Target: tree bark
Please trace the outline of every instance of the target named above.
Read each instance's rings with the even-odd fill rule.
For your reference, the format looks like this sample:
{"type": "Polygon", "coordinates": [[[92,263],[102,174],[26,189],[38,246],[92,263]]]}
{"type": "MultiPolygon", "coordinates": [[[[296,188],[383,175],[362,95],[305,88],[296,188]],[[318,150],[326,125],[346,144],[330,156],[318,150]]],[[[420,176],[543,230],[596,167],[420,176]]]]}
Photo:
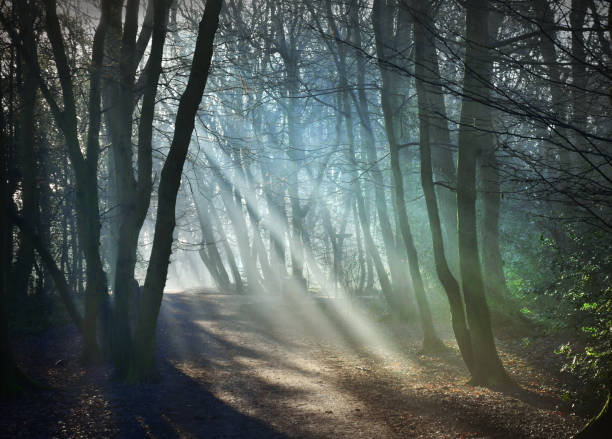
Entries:
{"type": "Polygon", "coordinates": [[[176,120],[174,133],[169,153],[162,169],[158,193],[158,206],[152,251],[143,290],[141,312],[138,317],[135,333],[135,347],[132,357],[130,373],[131,378],[136,380],[148,377],[155,373],[155,349],[154,344],[156,324],[163,295],[172,243],[175,224],[175,213],[176,199],[181,179],[182,171],[194,127],[194,120],[204,92],[212,59],[214,37],[218,26],[222,0],[208,0],[200,22],[193,60],[187,86],[180,100],[176,120]]]}
{"type": "MultiPolygon", "coordinates": [[[[352,192],[355,194],[357,211],[363,234],[365,251],[371,258],[372,264],[378,277],[382,292],[394,316],[402,319],[409,315],[407,303],[403,302],[394,290],[392,281],[393,277],[389,278],[371,232],[370,218],[365,199],[365,187],[362,191],[358,173],[359,167],[356,158],[352,113],[350,101],[353,101],[359,117],[366,150],[365,152],[372,167],[375,181],[375,204],[381,226],[385,248],[392,276],[396,274],[396,280],[399,276],[395,247],[395,242],[388,217],[382,178],[377,162],[373,136],[370,124],[365,93],[365,79],[363,75],[365,63],[357,49],[358,61],[357,70],[359,94],[358,98],[349,92],[346,62],[346,53],[344,45],[338,44],[337,66],[340,82],[342,111],[344,115],[346,133],[349,147],[345,154],[351,167],[352,192]]],[[[357,48],[361,48],[361,37],[359,31],[359,21],[356,4],[352,4],[350,19],[355,32],[353,44],[357,48]]],[[[339,37],[339,32],[332,17],[331,9],[328,2],[327,9],[328,22],[333,33],[339,37]]],[[[371,289],[373,285],[373,276],[369,276],[367,286],[371,289]]]]}
{"type": "MultiPolygon", "coordinates": [[[[587,66],[585,42],[582,30],[586,16],[587,10],[587,0],[572,0],[570,10],[571,42],[571,58],[572,86],[571,92],[572,112],[572,123],[575,129],[582,131],[586,130],[588,102],[586,98],[589,92],[586,90],[587,82],[587,66]]],[[[580,135],[573,136],[574,147],[580,148],[580,135]]]]}
{"type": "MultiPolygon", "coordinates": [[[[539,39],[540,52],[547,67],[548,85],[550,89],[550,95],[553,113],[557,123],[551,135],[551,155],[559,154],[558,165],[552,167],[559,169],[550,178],[557,181],[557,186],[561,192],[567,190],[567,183],[572,175],[570,147],[566,141],[568,134],[562,126],[567,124],[567,105],[565,101],[566,92],[562,78],[562,68],[557,57],[557,38],[555,28],[555,18],[549,2],[537,2],[535,8],[537,22],[543,32],[539,39]]],[[[549,225],[551,235],[559,248],[566,248],[567,242],[562,222],[553,220],[549,225]]],[[[554,202],[550,202],[551,215],[555,217],[567,216],[566,206],[561,206],[554,202]]],[[[552,163],[558,160],[551,158],[552,163]]]]}
{"type": "Polygon", "coordinates": [[[217,165],[212,165],[211,167],[217,178],[220,188],[221,197],[234,231],[238,247],[238,251],[243,268],[246,274],[247,286],[250,291],[259,291],[261,288],[261,280],[256,265],[256,261],[253,260],[247,224],[242,206],[242,197],[235,189],[219,169],[217,165]]]}
{"type": "MultiPolygon", "coordinates": [[[[484,281],[486,290],[491,298],[501,305],[507,302],[508,296],[499,239],[499,229],[501,198],[501,187],[498,169],[499,165],[494,147],[490,144],[488,153],[482,155],[480,162],[480,183],[483,202],[483,215],[481,224],[482,250],[482,260],[484,271],[484,281]]],[[[489,141],[493,141],[492,135],[489,141]]]]}
{"type": "Polygon", "coordinates": [[[400,166],[399,148],[394,125],[394,118],[395,112],[391,100],[391,96],[394,90],[394,79],[390,70],[385,64],[386,60],[390,58],[387,47],[390,43],[390,37],[389,32],[392,28],[392,17],[393,11],[389,5],[382,0],[375,0],[373,5],[372,16],[376,42],[377,53],[382,80],[381,98],[386,134],[390,149],[391,164],[395,189],[395,204],[405,247],[407,251],[408,263],[420,316],[423,333],[423,351],[438,351],[444,347],[442,342],[437,335],[433,325],[433,321],[422,278],[420,271],[418,255],[412,235],[406,209],[404,192],[403,177],[400,166]]]}
{"type": "Polygon", "coordinates": [[[361,235],[361,227],[358,216],[356,207],[354,202],[351,202],[351,208],[353,215],[353,220],[357,244],[358,256],[358,270],[359,276],[356,283],[356,290],[359,295],[363,295],[366,281],[367,268],[366,267],[366,262],[365,260],[367,256],[364,256],[363,243],[361,235]]]}
{"type": "Polygon", "coordinates": [[[284,196],[286,189],[282,181],[275,181],[273,186],[272,177],[272,170],[263,163],[261,171],[263,175],[264,188],[263,189],[264,195],[268,209],[268,216],[269,220],[265,220],[269,233],[270,265],[275,268],[275,277],[274,281],[279,289],[281,287],[281,280],[287,276],[286,263],[285,240],[285,235],[288,229],[288,223],[284,203],[284,196]]]}
{"type": "Polygon", "coordinates": [[[243,292],[244,287],[240,272],[237,265],[233,250],[232,250],[226,237],[215,206],[211,202],[210,207],[210,217],[213,223],[213,227],[218,230],[223,247],[232,275],[234,286],[237,292],[243,292]]]}
{"type": "Polygon", "coordinates": [[[608,384],[608,394],[605,402],[599,414],[590,420],[587,424],[573,439],[597,439],[605,437],[608,435],[612,428],[612,414],[610,405],[612,404],[611,400],[612,398],[611,394],[612,390],[612,380],[610,380],[608,384]]]}
{"type": "MultiPolygon", "coordinates": [[[[398,317],[406,319],[410,318],[411,311],[407,293],[409,285],[402,285],[403,269],[400,262],[403,251],[398,248],[389,217],[384,178],[379,165],[379,161],[376,150],[376,144],[370,117],[370,112],[366,94],[366,87],[365,78],[366,66],[364,57],[361,51],[362,45],[357,4],[351,6],[350,17],[351,25],[354,30],[354,38],[353,42],[357,59],[356,75],[357,79],[357,98],[353,97],[360,123],[363,149],[367,158],[369,171],[372,176],[374,185],[374,202],[378,216],[388,266],[391,274],[389,282],[391,290],[389,294],[392,299],[392,312],[398,317]]],[[[343,89],[348,90],[348,85],[343,89]]]]}
{"type": "MultiPolygon", "coordinates": [[[[35,110],[37,94],[37,81],[34,68],[26,62],[22,62],[22,73],[23,81],[20,87],[19,92],[21,99],[21,108],[18,127],[18,144],[17,153],[22,184],[21,191],[22,210],[21,214],[32,226],[38,224],[38,202],[36,178],[36,159],[34,146],[35,138],[35,110]]],[[[27,294],[28,284],[34,263],[34,247],[29,237],[22,234],[17,254],[13,279],[12,294],[21,298],[27,294]]],[[[17,3],[23,46],[33,54],[35,48],[35,43],[33,26],[34,14],[33,6],[25,1],[17,3]]]]}
{"type": "MultiPolygon", "coordinates": [[[[9,240],[10,233],[7,215],[3,212],[0,216],[0,395],[13,395],[21,393],[33,383],[19,368],[14,358],[10,342],[6,304],[9,259],[12,249],[9,240]]],[[[10,194],[8,186],[8,165],[7,161],[8,155],[7,141],[5,133],[6,128],[5,113],[1,110],[0,115],[0,201],[5,206],[10,206],[10,194]]],[[[4,88],[4,83],[0,89],[0,100],[2,100],[2,92],[4,88]]]]}
{"type": "Polygon", "coordinates": [[[191,190],[192,196],[196,209],[202,235],[202,247],[199,252],[201,258],[209,272],[218,289],[222,291],[226,291],[230,289],[229,277],[220,256],[217,245],[217,241],[214,235],[211,218],[209,214],[210,204],[205,195],[198,194],[203,198],[201,199],[191,190]]]}
{"type": "Polygon", "coordinates": [[[410,19],[419,30],[419,35],[423,61],[426,65],[415,64],[415,72],[416,79],[426,80],[423,85],[427,90],[427,105],[419,110],[426,112],[429,127],[429,138],[433,171],[436,183],[441,183],[434,185],[444,239],[446,260],[452,273],[456,277],[458,273],[457,218],[456,179],[456,169],[454,155],[454,147],[451,143],[447,114],[436,48],[435,26],[431,15],[429,3],[422,0],[414,0],[411,6],[400,4],[400,18],[410,19]],[[417,68],[421,73],[416,73],[417,68]]]}
{"type": "Polygon", "coordinates": [[[34,228],[28,223],[26,219],[21,217],[15,212],[8,210],[7,213],[10,217],[12,222],[17,225],[25,236],[31,241],[51,276],[54,282],[63,303],[67,310],[69,315],[79,332],[83,333],[84,326],[83,319],[78,310],[74,302],[72,292],[63,274],[55,262],[40,236],[36,232],[34,228]]]}
{"type": "Polygon", "coordinates": [[[125,10],[125,18],[122,30],[123,2],[115,2],[110,10],[107,55],[109,77],[105,86],[105,98],[106,114],[114,161],[111,173],[116,180],[118,211],[115,219],[118,223],[117,254],[113,290],[114,297],[113,322],[116,338],[113,343],[113,358],[117,376],[126,378],[129,367],[129,353],[131,349],[132,337],[129,321],[131,297],[133,296],[134,274],[139,235],[149,207],[152,188],[152,137],[154,110],[166,33],[168,2],[164,0],[155,0],[153,4],[153,26],[151,51],[144,74],[144,92],[138,129],[137,180],[134,175],[132,137],[133,115],[135,104],[135,74],[139,59],[143,52],[140,48],[148,38],[148,31],[141,33],[141,39],[137,39],[139,1],[128,0],[125,10]]]}
{"type": "Polygon", "coordinates": [[[469,0],[466,5],[466,40],[465,71],[459,133],[458,156],[458,175],[457,190],[459,257],[462,286],[474,357],[472,380],[473,384],[497,387],[511,386],[512,382],[505,370],[498,355],[491,327],[491,322],[480,265],[477,237],[476,194],[476,171],[477,159],[485,148],[485,143],[489,138],[485,130],[489,110],[483,102],[489,98],[489,87],[491,64],[490,57],[486,49],[488,42],[488,0],[469,0]]]}
{"type": "MultiPolygon", "coordinates": [[[[85,296],[85,315],[83,353],[83,360],[87,362],[97,359],[99,355],[96,334],[97,319],[106,288],[106,279],[99,251],[101,225],[98,203],[97,172],[99,151],[99,138],[101,114],[100,107],[100,84],[103,53],[109,6],[108,1],[102,1],[102,14],[94,37],[90,75],[88,108],[89,114],[89,123],[86,144],[86,156],[82,155],[78,132],[77,113],[70,67],[66,53],[60,25],[56,10],[56,0],[45,0],[46,20],[46,29],[51,45],[62,91],[63,109],[61,109],[44,83],[40,83],[41,91],[50,107],[57,124],[64,136],[72,165],[74,169],[76,182],[76,205],[79,240],[87,263],[87,282],[85,296]]],[[[28,54],[29,61],[39,69],[33,54],[28,54]]]]}
{"type": "Polygon", "coordinates": [[[449,301],[453,330],[463,359],[471,374],[474,362],[470,334],[465,315],[464,305],[459,284],[450,269],[444,249],[444,241],[439,208],[433,178],[432,152],[430,142],[430,138],[436,135],[437,127],[430,126],[431,116],[431,108],[430,97],[436,94],[436,90],[430,91],[429,85],[436,79],[430,76],[435,72],[432,66],[436,62],[432,44],[426,40],[431,39],[430,29],[433,24],[426,2],[418,2],[414,10],[415,78],[419,115],[419,141],[421,181],[425,198],[432,239],[435,265],[437,274],[449,301]]]}
{"type": "MultiPolygon", "coordinates": [[[[500,228],[501,187],[497,154],[497,138],[493,118],[494,110],[490,109],[486,114],[485,124],[484,128],[487,134],[485,140],[486,148],[479,157],[479,167],[477,173],[479,177],[481,198],[483,203],[483,211],[480,223],[480,234],[482,241],[481,249],[482,263],[484,271],[484,285],[489,297],[501,306],[509,304],[499,238],[500,228]]],[[[490,42],[497,40],[497,33],[505,15],[498,12],[489,13],[489,24],[488,33],[490,42]]]]}

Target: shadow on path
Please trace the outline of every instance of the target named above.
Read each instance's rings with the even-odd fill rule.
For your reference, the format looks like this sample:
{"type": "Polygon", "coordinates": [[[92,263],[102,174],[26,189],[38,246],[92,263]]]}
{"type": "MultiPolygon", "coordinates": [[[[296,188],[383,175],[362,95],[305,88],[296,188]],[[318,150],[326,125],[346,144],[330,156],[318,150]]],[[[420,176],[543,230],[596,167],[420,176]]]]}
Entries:
{"type": "Polygon", "coordinates": [[[0,437],[64,437],[247,438],[324,437],[335,438],[408,437],[441,438],[472,437],[505,438],[567,438],[582,421],[555,413],[553,399],[528,391],[507,395],[465,385],[467,371],[453,349],[441,357],[428,357],[417,354],[421,338],[413,332],[391,333],[392,337],[403,341],[374,356],[369,350],[383,335],[365,340],[353,336],[354,322],[347,324],[329,301],[306,301],[195,292],[165,295],[157,333],[158,365],[162,378],[159,383],[125,384],[109,381],[110,370],[107,366],[83,367],[79,364],[80,339],[74,328],[52,332],[20,350],[25,368],[36,378],[58,389],[0,402],[0,437]]]}
{"type": "Polygon", "coordinates": [[[197,437],[202,438],[242,438],[246,437],[279,438],[287,437],[262,421],[238,411],[217,398],[201,383],[191,378],[177,369],[171,363],[165,362],[159,366],[163,377],[159,383],[131,385],[117,384],[107,389],[106,397],[110,404],[117,430],[117,437],[141,437],[145,436],[161,438],[197,437]]]}

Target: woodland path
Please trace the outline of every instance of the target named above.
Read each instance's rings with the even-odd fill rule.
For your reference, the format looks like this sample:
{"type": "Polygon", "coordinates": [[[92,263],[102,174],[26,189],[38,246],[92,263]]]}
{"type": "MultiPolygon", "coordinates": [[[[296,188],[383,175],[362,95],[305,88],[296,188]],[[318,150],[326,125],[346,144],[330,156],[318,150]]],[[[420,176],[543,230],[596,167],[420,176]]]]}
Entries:
{"type": "MultiPolygon", "coordinates": [[[[0,437],[138,437],[265,438],[269,437],[346,438],[568,438],[579,429],[585,419],[568,413],[559,396],[559,383],[544,370],[518,356],[513,346],[501,344],[504,361],[526,391],[512,396],[466,385],[467,374],[455,350],[438,358],[418,354],[418,331],[405,327],[391,329],[383,323],[365,324],[362,316],[337,314],[330,299],[317,300],[255,299],[251,297],[195,290],[165,295],[159,327],[160,367],[163,378],[159,383],[132,385],[110,382],[107,366],[83,368],[78,362],[79,342],[73,328],[67,327],[50,331],[41,337],[19,343],[17,355],[31,375],[56,388],[10,401],[0,401],[0,437]],[[352,323],[370,328],[357,338],[352,323]],[[392,331],[403,343],[387,342],[392,331]]],[[[447,336],[444,341],[452,346],[452,338],[447,336]]]]}

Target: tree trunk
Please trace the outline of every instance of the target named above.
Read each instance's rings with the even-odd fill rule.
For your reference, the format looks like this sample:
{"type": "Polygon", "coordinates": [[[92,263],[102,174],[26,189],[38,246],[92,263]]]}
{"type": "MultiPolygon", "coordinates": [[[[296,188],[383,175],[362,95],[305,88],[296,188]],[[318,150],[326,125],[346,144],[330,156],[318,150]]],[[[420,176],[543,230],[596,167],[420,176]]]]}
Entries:
{"type": "Polygon", "coordinates": [[[497,387],[510,386],[512,382],[501,363],[495,345],[480,264],[477,237],[476,196],[476,167],[478,157],[486,147],[485,143],[489,138],[486,128],[489,109],[480,101],[489,97],[488,83],[490,78],[491,62],[486,48],[488,44],[488,0],[470,0],[467,2],[465,71],[459,133],[458,156],[458,175],[457,190],[459,257],[462,286],[474,357],[472,380],[473,384],[497,387]]]}
{"type": "Polygon", "coordinates": [[[151,377],[155,372],[155,348],[154,344],[156,325],[163,295],[172,243],[175,224],[175,213],[176,199],[181,179],[182,171],[194,126],[194,120],[204,92],[213,53],[213,41],[218,26],[222,0],[208,0],[199,28],[191,70],[186,88],[180,100],[176,120],[174,133],[169,153],[162,169],[158,193],[158,206],[153,245],[142,296],[141,312],[138,317],[135,333],[135,347],[132,357],[130,373],[131,378],[135,380],[151,377]]]}
{"type": "Polygon", "coordinates": [[[501,197],[500,182],[496,152],[491,145],[492,150],[483,155],[480,161],[481,165],[479,174],[481,183],[481,191],[483,199],[483,215],[481,223],[482,251],[482,259],[484,271],[484,281],[486,290],[491,298],[500,305],[507,302],[508,296],[499,239],[499,228],[501,197]]]}
{"type": "MultiPolygon", "coordinates": [[[[586,85],[587,86],[587,66],[585,42],[582,27],[583,29],[587,11],[587,0],[572,0],[570,12],[571,38],[571,57],[572,87],[571,91],[572,117],[571,121],[574,128],[583,132],[586,128],[587,122],[588,106],[586,85]]],[[[581,134],[577,134],[573,136],[574,147],[582,149],[580,143],[581,134]]]]}
{"type": "Polygon", "coordinates": [[[236,261],[233,251],[230,246],[221,223],[215,206],[211,202],[209,213],[210,213],[210,217],[213,223],[213,227],[218,231],[228,263],[230,267],[235,288],[237,292],[243,292],[243,282],[236,261]]]}
{"type": "Polygon", "coordinates": [[[73,299],[73,295],[63,274],[58,267],[43,241],[32,226],[23,218],[19,217],[15,212],[7,211],[7,215],[9,215],[11,219],[20,229],[23,235],[27,236],[32,243],[39,255],[43,263],[52,277],[61,299],[65,306],[71,319],[78,329],[82,334],[84,328],[83,319],[79,313],[73,299]]]}
{"type": "MultiPolygon", "coordinates": [[[[76,196],[77,226],[79,238],[87,264],[87,284],[85,294],[85,317],[83,351],[83,358],[86,362],[94,360],[99,356],[96,333],[97,317],[106,289],[106,278],[99,252],[100,230],[100,218],[98,202],[97,170],[98,166],[100,122],[101,118],[100,103],[100,82],[104,43],[109,7],[108,1],[103,1],[101,18],[94,36],[90,77],[88,110],[89,114],[89,123],[85,148],[88,155],[83,156],[78,131],[77,111],[72,78],[57,12],[56,0],[45,0],[46,18],[46,31],[51,44],[61,86],[64,108],[61,109],[44,83],[41,86],[41,91],[48,103],[55,120],[64,136],[76,179],[76,196]]],[[[30,55],[29,62],[38,67],[34,56],[30,55]]]]}
{"type": "Polygon", "coordinates": [[[351,209],[353,213],[353,220],[357,245],[358,255],[358,270],[359,276],[356,285],[356,289],[359,295],[363,294],[366,281],[367,270],[363,247],[363,243],[361,235],[361,226],[359,222],[356,206],[354,202],[351,202],[351,209]]]}
{"type": "MultiPolygon", "coordinates": [[[[397,247],[388,213],[388,209],[383,175],[379,166],[379,161],[376,150],[376,143],[370,119],[370,112],[366,94],[365,74],[366,70],[365,59],[360,51],[362,46],[358,13],[358,9],[355,4],[351,9],[350,20],[355,31],[353,44],[356,49],[357,64],[356,71],[358,93],[354,103],[360,120],[362,143],[368,163],[368,168],[372,175],[374,186],[374,200],[388,265],[391,274],[389,282],[391,290],[388,297],[392,297],[391,310],[398,318],[409,319],[411,312],[407,291],[407,285],[402,285],[403,274],[403,268],[400,263],[402,250],[397,247]]],[[[343,56],[340,63],[344,64],[343,56]]],[[[343,89],[348,90],[348,84],[343,89]]]]}
{"type": "Polygon", "coordinates": [[[202,247],[199,252],[201,258],[218,288],[222,291],[227,291],[230,287],[229,277],[221,259],[218,249],[216,240],[213,232],[211,216],[209,215],[210,203],[203,195],[201,200],[192,191],[192,195],[196,209],[202,235],[202,247]]]}
{"type": "Polygon", "coordinates": [[[105,87],[105,101],[107,124],[110,136],[114,163],[111,173],[116,180],[118,211],[115,219],[118,223],[116,266],[114,272],[114,290],[113,325],[117,339],[113,341],[113,358],[117,375],[122,378],[127,377],[132,338],[129,320],[131,298],[134,294],[134,275],[139,235],[149,207],[152,187],[152,131],[155,102],[165,40],[168,9],[168,3],[163,0],[156,0],[153,4],[153,26],[151,51],[144,74],[144,92],[138,129],[137,180],[134,175],[132,139],[133,115],[135,103],[135,73],[140,56],[145,52],[139,46],[146,46],[151,30],[143,30],[141,37],[137,42],[138,15],[139,1],[127,1],[124,24],[122,23],[123,7],[121,2],[110,8],[107,47],[108,78],[105,87]]]}
{"type": "Polygon", "coordinates": [[[303,223],[305,215],[302,211],[299,192],[299,173],[301,165],[301,152],[295,153],[290,152],[291,150],[300,151],[301,147],[300,142],[300,135],[298,132],[296,111],[295,107],[297,95],[297,66],[288,65],[287,70],[293,73],[287,73],[293,76],[289,90],[289,95],[290,99],[287,105],[287,123],[289,135],[289,149],[288,154],[292,168],[288,178],[288,191],[291,209],[291,227],[290,240],[292,276],[295,282],[299,285],[305,286],[304,269],[304,248],[302,240],[302,235],[303,223]]]}
{"type": "MultiPolygon", "coordinates": [[[[371,233],[369,213],[367,208],[359,179],[358,170],[355,154],[353,128],[350,106],[348,102],[348,96],[345,94],[342,98],[348,142],[348,147],[346,151],[347,161],[351,166],[350,173],[352,184],[352,191],[355,195],[356,201],[357,212],[361,225],[364,238],[365,252],[370,256],[380,282],[382,292],[391,310],[395,313],[401,313],[402,308],[396,301],[392,290],[392,286],[371,233]]],[[[373,283],[368,282],[368,287],[373,288],[373,283]]],[[[373,276],[369,276],[368,279],[373,281],[373,276]]]]}
{"type": "Polygon", "coordinates": [[[604,405],[598,415],[591,419],[587,424],[573,439],[598,439],[608,436],[612,428],[612,414],[610,406],[611,404],[612,380],[610,380],[608,384],[608,394],[604,405]]]}
{"type": "Polygon", "coordinates": [[[250,291],[259,291],[261,287],[261,280],[256,265],[256,261],[253,260],[249,238],[248,228],[242,206],[242,199],[239,193],[237,193],[230,183],[216,166],[211,166],[216,175],[220,188],[222,200],[233,227],[238,247],[238,251],[243,268],[246,274],[247,286],[250,291]]]}
{"type": "MultiPolygon", "coordinates": [[[[25,61],[22,65],[23,82],[20,87],[21,107],[18,128],[18,144],[17,153],[22,184],[21,189],[22,210],[21,214],[27,222],[35,227],[38,223],[38,217],[37,213],[38,203],[36,177],[36,158],[34,149],[35,135],[35,121],[34,117],[37,93],[37,81],[33,67],[25,61]]],[[[34,262],[34,247],[29,237],[22,234],[17,254],[13,279],[12,292],[14,296],[21,297],[27,294],[28,284],[34,262]]],[[[29,51],[34,52],[35,48],[34,32],[32,26],[34,12],[32,6],[23,1],[18,3],[22,40],[22,44],[29,51]]]]}
{"type": "Polygon", "coordinates": [[[436,73],[432,65],[437,63],[433,44],[429,41],[433,36],[430,32],[433,25],[426,2],[420,2],[414,10],[415,76],[419,115],[419,136],[421,175],[421,181],[424,193],[432,238],[434,258],[437,274],[449,301],[453,330],[463,359],[472,374],[474,360],[470,335],[465,315],[464,305],[459,284],[453,275],[449,267],[444,249],[444,241],[436,192],[433,180],[433,169],[430,139],[435,137],[438,130],[430,125],[432,108],[430,99],[437,91],[430,88],[435,79],[431,75],[436,73]]]}
{"type": "MultiPolygon", "coordinates": [[[[567,182],[572,174],[570,147],[567,143],[568,134],[566,129],[562,128],[567,122],[567,106],[565,96],[566,92],[565,83],[562,79],[562,69],[557,56],[557,49],[554,13],[548,2],[536,2],[536,8],[537,22],[543,31],[543,35],[539,39],[540,52],[547,68],[548,79],[547,84],[550,88],[550,95],[553,113],[557,123],[551,134],[551,155],[559,154],[558,164],[551,167],[559,169],[549,177],[553,180],[558,180],[557,186],[560,192],[567,190],[567,182]]],[[[568,245],[562,221],[551,221],[549,225],[552,237],[558,248],[564,249],[568,245]]],[[[550,201],[551,216],[562,217],[567,216],[566,207],[550,201]]],[[[551,164],[558,160],[551,157],[551,164]]]]}
{"type": "MultiPolygon", "coordinates": [[[[508,301],[508,294],[503,267],[499,238],[499,229],[501,198],[501,188],[499,172],[499,164],[497,158],[497,140],[493,118],[494,110],[490,109],[486,112],[485,125],[486,137],[484,141],[486,148],[480,155],[478,162],[479,190],[483,205],[483,212],[480,223],[480,236],[482,240],[481,253],[484,272],[484,285],[489,297],[500,305],[511,305],[508,301]]],[[[496,41],[498,30],[505,15],[498,12],[489,13],[489,26],[488,31],[489,41],[496,41]]]]}
{"type": "Polygon", "coordinates": [[[413,21],[415,28],[415,38],[419,38],[420,50],[422,61],[426,63],[425,68],[419,63],[414,64],[416,81],[426,79],[425,83],[420,84],[427,89],[427,104],[418,111],[424,111],[428,120],[429,132],[429,144],[433,174],[436,178],[435,192],[444,240],[446,262],[455,277],[458,273],[457,220],[457,203],[455,191],[456,185],[456,169],[453,154],[454,145],[451,145],[447,114],[436,52],[436,43],[435,28],[431,14],[429,3],[422,0],[415,0],[412,7],[400,6],[400,18],[413,21]]]}
{"type": "MultiPolygon", "coordinates": [[[[8,272],[10,266],[9,259],[12,249],[9,245],[9,239],[10,230],[6,215],[3,211],[0,215],[0,395],[12,395],[20,393],[31,384],[30,380],[18,367],[13,356],[8,328],[8,317],[6,307],[8,272]]],[[[7,161],[8,155],[7,140],[5,134],[6,127],[5,114],[2,110],[0,116],[0,201],[5,207],[10,205],[10,194],[8,188],[8,165],[7,161]]],[[[1,84],[0,91],[0,101],[2,101],[2,93],[5,84],[1,84]]]]}
{"type": "MultiPolygon", "coordinates": [[[[34,383],[22,372],[14,359],[10,343],[10,336],[8,330],[8,319],[6,305],[7,269],[8,265],[3,251],[0,257],[0,395],[13,395],[21,393],[28,388],[35,387],[34,383]]],[[[6,215],[2,214],[0,221],[0,231],[2,242],[2,249],[5,249],[7,230],[7,226],[6,215]]],[[[2,174],[2,191],[4,196],[5,176],[2,174]]],[[[4,155],[5,149],[3,144],[0,153],[4,155]]],[[[2,200],[6,200],[5,196],[2,200]]]]}
{"type": "Polygon", "coordinates": [[[247,212],[253,235],[253,247],[254,259],[258,260],[260,265],[264,281],[263,286],[269,286],[270,280],[274,285],[275,272],[271,265],[269,256],[262,238],[262,229],[257,197],[253,195],[256,191],[256,183],[249,167],[240,160],[236,160],[235,163],[237,172],[239,173],[239,180],[243,182],[241,186],[247,188],[242,190],[244,196],[247,212]]]}
{"type": "Polygon", "coordinates": [[[435,331],[429,305],[420,271],[418,256],[410,228],[405,202],[403,177],[400,166],[399,149],[394,126],[394,118],[395,112],[391,100],[391,96],[395,88],[392,74],[384,62],[389,58],[387,46],[391,43],[389,32],[392,28],[392,9],[381,0],[375,0],[373,5],[372,16],[375,35],[377,52],[382,80],[381,99],[386,133],[390,149],[391,164],[395,188],[395,204],[403,238],[407,253],[409,268],[420,316],[423,333],[423,351],[438,351],[444,346],[435,331]]]}
{"type": "MultiPolygon", "coordinates": [[[[352,100],[359,116],[362,135],[366,144],[365,153],[373,169],[373,176],[375,180],[375,203],[381,226],[386,253],[392,277],[394,272],[396,279],[400,277],[398,273],[399,268],[395,242],[388,217],[382,177],[377,162],[374,140],[370,124],[365,91],[365,63],[358,49],[357,51],[358,63],[357,70],[359,97],[355,97],[353,93],[349,93],[345,45],[337,45],[338,55],[336,62],[340,81],[340,87],[343,91],[340,97],[340,103],[344,117],[346,133],[348,142],[348,149],[345,154],[351,167],[350,172],[352,182],[352,191],[355,195],[357,211],[363,234],[365,251],[370,257],[380,282],[381,290],[394,316],[404,318],[409,315],[407,303],[394,291],[392,282],[387,273],[381,257],[374,241],[371,231],[369,211],[366,207],[365,195],[366,189],[362,190],[359,179],[358,166],[355,150],[355,139],[353,129],[352,112],[350,102],[352,100]]],[[[353,27],[356,31],[353,43],[356,48],[361,48],[361,37],[359,31],[359,21],[356,5],[352,5],[350,19],[353,27]]],[[[327,7],[328,22],[334,34],[340,35],[333,19],[329,3],[327,7]]],[[[373,276],[368,276],[367,288],[373,288],[373,276]]],[[[368,269],[372,267],[368,261],[368,269]]]]}
{"type": "Polygon", "coordinates": [[[269,212],[268,216],[269,220],[266,220],[266,226],[269,232],[270,264],[274,269],[274,281],[279,289],[281,288],[281,280],[287,276],[286,264],[285,241],[285,235],[288,229],[288,223],[285,210],[284,201],[285,188],[281,181],[273,185],[272,181],[271,170],[262,164],[262,170],[264,185],[264,195],[269,212]]]}

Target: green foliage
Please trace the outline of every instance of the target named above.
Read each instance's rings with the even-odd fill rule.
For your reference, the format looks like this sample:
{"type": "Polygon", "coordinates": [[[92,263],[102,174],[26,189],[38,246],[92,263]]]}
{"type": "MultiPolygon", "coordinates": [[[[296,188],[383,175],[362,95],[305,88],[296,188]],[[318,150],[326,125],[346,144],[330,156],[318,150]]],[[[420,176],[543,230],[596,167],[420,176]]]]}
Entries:
{"type": "Polygon", "coordinates": [[[611,238],[601,232],[579,233],[573,228],[569,228],[567,235],[568,241],[566,249],[557,248],[560,276],[547,292],[555,297],[567,307],[567,313],[555,315],[557,319],[566,323],[568,328],[574,329],[578,340],[570,341],[559,348],[558,352],[566,357],[565,369],[575,374],[585,382],[606,382],[612,369],[612,256],[610,250],[611,238]]]}
{"type": "MultiPolygon", "coordinates": [[[[565,342],[555,351],[565,359],[564,370],[579,379],[585,389],[597,389],[602,391],[612,369],[612,252],[612,237],[600,231],[595,231],[579,224],[566,226],[544,234],[520,221],[516,221],[525,228],[523,233],[513,230],[508,231],[519,238],[509,244],[504,255],[507,283],[511,298],[518,306],[524,316],[539,323],[548,334],[556,333],[555,338],[564,338],[565,342]]],[[[513,221],[508,227],[517,227],[513,221]]]]}
{"type": "Polygon", "coordinates": [[[559,324],[552,317],[560,312],[557,308],[564,305],[555,296],[550,287],[560,276],[559,265],[556,260],[558,252],[554,248],[553,241],[543,235],[533,224],[525,225],[522,221],[518,221],[505,231],[508,235],[509,244],[504,255],[506,283],[511,301],[517,304],[517,308],[524,316],[545,326],[551,330],[559,324]],[[513,229],[521,225],[524,230],[513,229]],[[510,240],[509,236],[514,236],[518,238],[510,240]]]}

